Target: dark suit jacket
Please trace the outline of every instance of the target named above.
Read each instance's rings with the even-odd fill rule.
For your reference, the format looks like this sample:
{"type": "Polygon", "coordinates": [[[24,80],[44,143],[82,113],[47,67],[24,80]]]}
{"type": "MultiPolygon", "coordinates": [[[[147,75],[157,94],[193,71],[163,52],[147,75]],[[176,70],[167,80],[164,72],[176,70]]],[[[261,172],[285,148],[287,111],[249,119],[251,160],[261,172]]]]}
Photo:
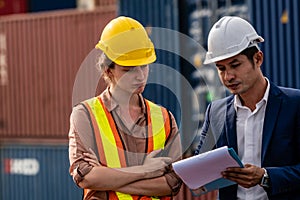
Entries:
{"type": "MultiPolygon", "coordinates": [[[[300,91],[295,89],[287,88],[279,88],[270,82],[270,91],[267,104],[263,129],[261,159],[262,167],[266,168],[271,180],[271,189],[266,190],[270,200],[283,200],[287,199],[292,200],[300,199],[300,91]]],[[[232,147],[238,152],[236,129],[236,114],[233,103],[234,101],[233,94],[229,97],[215,101],[208,106],[206,113],[205,121],[202,128],[200,142],[195,154],[211,149],[213,143],[216,147],[227,146],[232,147]]],[[[231,200],[236,199],[237,185],[233,185],[220,190],[220,200],[231,200]]]]}

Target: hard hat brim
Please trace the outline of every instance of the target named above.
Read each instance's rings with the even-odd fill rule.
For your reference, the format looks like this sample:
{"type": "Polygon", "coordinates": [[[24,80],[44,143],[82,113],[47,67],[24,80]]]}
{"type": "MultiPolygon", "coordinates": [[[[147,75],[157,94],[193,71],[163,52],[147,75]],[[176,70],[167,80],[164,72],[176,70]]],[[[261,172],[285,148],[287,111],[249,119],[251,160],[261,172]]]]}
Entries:
{"type": "Polygon", "coordinates": [[[124,66],[138,66],[147,65],[152,63],[156,61],[156,55],[154,54],[152,55],[151,56],[147,58],[143,58],[131,60],[122,60],[116,59],[114,62],[119,65],[124,66]]]}

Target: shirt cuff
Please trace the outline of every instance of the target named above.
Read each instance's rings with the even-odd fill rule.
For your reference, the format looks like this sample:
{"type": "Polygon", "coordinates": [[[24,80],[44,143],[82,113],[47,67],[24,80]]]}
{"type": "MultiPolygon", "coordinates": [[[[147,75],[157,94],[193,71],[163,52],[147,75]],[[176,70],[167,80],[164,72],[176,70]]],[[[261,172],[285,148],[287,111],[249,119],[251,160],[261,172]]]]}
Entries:
{"type": "Polygon", "coordinates": [[[74,180],[77,185],[84,179],[84,176],[90,172],[92,168],[92,166],[84,164],[80,164],[82,165],[79,165],[74,169],[73,174],[73,178],[74,180]]]}
{"type": "Polygon", "coordinates": [[[182,184],[182,180],[176,175],[174,171],[171,172],[166,174],[165,173],[165,177],[167,181],[167,183],[170,187],[172,191],[172,196],[176,196],[180,190],[182,184]]]}

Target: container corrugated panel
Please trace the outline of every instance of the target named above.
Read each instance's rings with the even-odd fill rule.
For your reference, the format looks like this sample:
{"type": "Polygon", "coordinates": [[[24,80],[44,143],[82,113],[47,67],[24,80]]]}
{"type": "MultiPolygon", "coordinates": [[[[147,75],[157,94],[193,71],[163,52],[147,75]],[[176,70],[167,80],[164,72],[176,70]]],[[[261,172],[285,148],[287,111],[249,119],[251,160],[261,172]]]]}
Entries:
{"type": "MultiPolygon", "coordinates": [[[[97,7],[98,6],[103,6],[116,5],[118,0],[94,0],[97,7]]],[[[88,0],[86,1],[91,1],[89,0],[88,0]]]]}
{"type": "Polygon", "coordinates": [[[0,193],[0,199],[7,200],[15,200],[19,199],[26,200],[80,200],[82,196],[82,190],[76,186],[69,174],[68,147],[67,145],[31,145],[9,144],[4,145],[0,145],[0,193]]]}
{"type": "Polygon", "coordinates": [[[279,85],[288,87],[292,87],[300,89],[300,41],[299,39],[300,33],[299,29],[300,25],[300,2],[297,0],[275,0],[277,1],[267,0],[262,1],[254,0],[249,2],[251,21],[259,34],[265,39],[265,42],[260,45],[264,53],[264,62],[262,68],[263,72],[270,80],[279,85]]]}
{"type": "Polygon", "coordinates": [[[247,19],[249,14],[247,0],[189,0],[187,4],[187,8],[188,30],[187,34],[198,42],[207,49],[207,39],[210,29],[215,22],[220,18],[226,15],[237,16],[247,19]]]}
{"type": "Polygon", "coordinates": [[[28,8],[28,0],[0,0],[0,15],[6,15],[10,14],[23,13],[27,12],[28,8]]]}
{"type": "MultiPolygon", "coordinates": [[[[100,8],[90,12],[74,10],[45,12],[41,13],[6,16],[0,19],[0,113],[0,138],[38,137],[49,138],[62,138],[66,139],[69,126],[69,117],[72,107],[72,94],[76,75],[83,61],[94,47],[97,42],[104,27],[110,20],[116,16],[116,6],[109,6],[100,8]]],[[[89,85],[89,78],[85,78],[86,82],[80,86],[85,87],[89,85]]]]}
{"type": "Polygon", "coordinates": [[[143,95],[149,99],[168,108],[172,112],[179,123],[180,123],[180,108],[179,104],[180,100],[180,80],[169,72],[173,70],[180,71],[179,57],[175,52],[179,53],[179,37],[171,32],[160,29],[159,28],[165,28],[170,30],[179,31],[178,10],[178,5],[177,1],[171,0],[163,0],[165,1],[157,0],[123,0],[119,2],[119,15],[123,15],[132,17],[136,19],[146,26],[150,36],[156,48],[157,58],[156,64],[161,65],[159,67],[163,68],[162,65],[168,66],[172,70],[150,70],[149,79],[150,77],[153,84],[148,84],[143,95]],[[173,85],[175,90],[171,91],[165,85],[173,85]],[[150,27],[159,27],[157,29],[150,27]],[[162,81],[164,85],[160,84],[162,81]]]}

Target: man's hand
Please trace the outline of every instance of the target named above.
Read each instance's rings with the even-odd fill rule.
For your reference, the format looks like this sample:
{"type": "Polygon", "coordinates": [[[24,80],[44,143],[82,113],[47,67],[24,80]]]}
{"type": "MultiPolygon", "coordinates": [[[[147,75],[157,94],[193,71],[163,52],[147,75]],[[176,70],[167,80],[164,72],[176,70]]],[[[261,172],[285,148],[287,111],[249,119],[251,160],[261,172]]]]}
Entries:
{"type": "Polygon", "coordinates": [[[245,164],[244,168],[237,167],[227,168],[226,171],[222,172],[222,176],[225,178],[236,182],[243,187],[248,188],[255,186],[260,183],[262,178],[264,174],[264,169],[261,168],[250,164],[245,164]]]}

